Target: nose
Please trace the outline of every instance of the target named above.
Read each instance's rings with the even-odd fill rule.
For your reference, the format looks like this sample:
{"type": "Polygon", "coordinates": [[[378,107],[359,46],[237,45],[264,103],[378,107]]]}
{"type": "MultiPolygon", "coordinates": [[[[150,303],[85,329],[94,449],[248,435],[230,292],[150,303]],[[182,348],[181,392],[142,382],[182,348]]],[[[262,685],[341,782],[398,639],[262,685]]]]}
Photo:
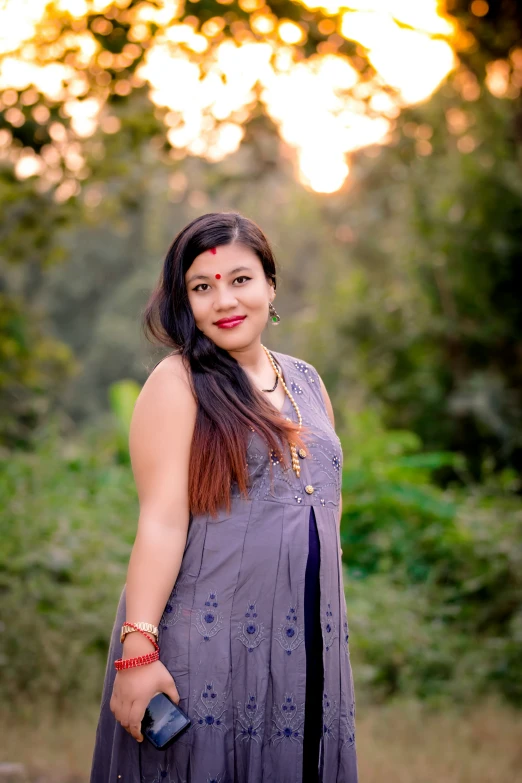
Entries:
{"type": "Polygon", "coordinates": [[[225,283],[221,284],[218,283],[215,288],[215,301],[214,303],[216,311],[228,310],[237,306],[237,298],[232,288],[225,283]]]}

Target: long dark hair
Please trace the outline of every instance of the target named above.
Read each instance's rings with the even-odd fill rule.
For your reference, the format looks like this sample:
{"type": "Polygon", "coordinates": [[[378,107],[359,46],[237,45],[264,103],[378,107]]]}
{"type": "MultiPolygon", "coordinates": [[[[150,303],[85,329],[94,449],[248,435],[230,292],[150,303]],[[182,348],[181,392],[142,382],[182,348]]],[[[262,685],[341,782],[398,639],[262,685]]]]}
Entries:
{"type": "MultiPolygon", "coordinates": [[[[192,514],[209,513],[213,516],[224,505],[230,511],[230,491],[232,482],[236,481],[241,495],[248,496],[248,471],[246,463],[247,438],[252,427],[266,442],[268,447],[277,454],[284,468],[288,467],[288,445],[291,440],[300,448],[305,444],[298,434],[298,425],[275,413],[263,395],[253,385],[239,363],[226,350],[219,347],[196,326],[185,284],[185,274],[197,256],[213,247],[239,242],[247,246],[260,258],[266,277],[276,285],[275,259],[269,244],[261,229],[251,220],[236,212],[207,213],[193,220],[176,235],[166,255],[160,279],[146,306],[143,317],[143,325],[146,335],[172,348],[182,356],[198,406],[189,464],[189,506],[192,514]]],[[[301,436],[308,432],[303,426],[301,436]]]]}

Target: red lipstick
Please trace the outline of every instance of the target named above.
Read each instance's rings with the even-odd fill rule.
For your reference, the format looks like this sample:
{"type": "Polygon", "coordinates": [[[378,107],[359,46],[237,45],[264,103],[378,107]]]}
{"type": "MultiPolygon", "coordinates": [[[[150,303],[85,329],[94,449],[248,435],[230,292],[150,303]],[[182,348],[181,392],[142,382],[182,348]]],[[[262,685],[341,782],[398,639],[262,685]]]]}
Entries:
{"type": "Polygon", "coordinates": [[[247,316],[234,316],[232,317],[223,318],[214,323],[220,328],[231,328],[241,323],[247,316]]]}

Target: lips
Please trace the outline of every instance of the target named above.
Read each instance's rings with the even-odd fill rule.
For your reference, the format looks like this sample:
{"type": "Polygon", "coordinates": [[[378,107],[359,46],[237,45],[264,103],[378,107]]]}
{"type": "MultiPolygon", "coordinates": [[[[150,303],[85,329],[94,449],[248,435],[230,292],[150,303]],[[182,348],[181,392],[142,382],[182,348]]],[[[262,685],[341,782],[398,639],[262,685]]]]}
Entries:
{"type": "Polygon", "coordinates": [[[236,317],[223,318],[214,323],[219,326],[230,324],[237,323],[243,320],[247,317],[245,316],[234,316],[236,317]]]}

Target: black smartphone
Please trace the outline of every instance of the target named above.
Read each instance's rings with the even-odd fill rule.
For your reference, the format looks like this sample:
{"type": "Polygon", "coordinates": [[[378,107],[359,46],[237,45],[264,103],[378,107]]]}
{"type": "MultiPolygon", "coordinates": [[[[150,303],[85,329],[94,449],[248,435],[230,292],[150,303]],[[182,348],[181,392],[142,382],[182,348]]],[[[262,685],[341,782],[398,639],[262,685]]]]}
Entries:
{"type": "Polygon", "coordinates": [[[152,698],[147,707],[142,721],[141,728],[143,736],[147,738],[156,749],[162,750],[167,748],[191,723],[190,719],[183,710],[164,693],[158,693],[152,698]]]}

